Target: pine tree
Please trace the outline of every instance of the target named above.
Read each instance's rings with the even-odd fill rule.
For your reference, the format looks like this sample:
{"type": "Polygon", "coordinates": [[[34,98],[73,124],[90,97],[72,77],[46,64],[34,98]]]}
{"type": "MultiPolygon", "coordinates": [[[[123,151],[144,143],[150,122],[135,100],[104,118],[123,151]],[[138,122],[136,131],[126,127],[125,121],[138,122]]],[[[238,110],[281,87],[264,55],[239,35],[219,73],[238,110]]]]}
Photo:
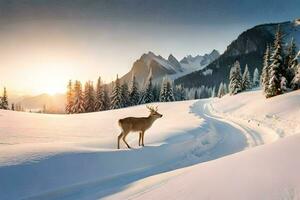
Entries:
{"type": "Polygon", "coordinates": [[[68,114],[74,113],[73,112],[74,97],[73,90],[72,82],[70,79],[67,87],[66,102],[65,112],[68,114]]]}
{"type": "Polygon", "coordinates": [[[95,93],[93,85],[93,82],[89,81],[88,82],[87,81],[85,85],[84,96],[84,106],[85,112],[93,112],[95,109],[95,93]]]}
{"type": "Polygon", "coordinates": [[[185,90],[183,86],[181,85],[176,85],[175,90],[175,100],[180,101],[182,101],[186,99],[185,90]]]}
{"type": "Polygon", "coordinates": [[[300,64],[298,64],[297,70],[293,79],[291,82],[292,89],[295,90],[300,89],[300,64]]]}
{"type": "Polygon", "coordinates": [[[242,77],[240,67],[240,63],[237,61],[236,61],[230,71],[230,76],[229,91],[231,95],[237,94],[238,93],[242,91],[242,77]]]}
{"type": "Polygon", "coordinates": [[[103,86],[101,81],[101,77],[99,77],[97,81],[96,89],[95,94],[95,101],[94,110],[97,111],[102,111],[108,109],[108,106],[106,104],[107,99],[105,99],[105,95],[104,86],[103,86]]]}
{"type": "Polygon", "coordinates": [[[217,96],[216,91],[216,86],[214,86],[212,90],[211,98],[212,97],[213,98],[217,96]]]}
{"type": "Polygon", "coordinates": [[[228,92],[228,88],[226,83],[223,83],[224,93],[225,96],[228,92]]]}
{"type": "Polygon", "coordinates": [[[263,68],[261,76],[261,85],[263,89],[264,94],[267,95],[268,87],[269,89],[270,72],[270,48],[268,45],[266,48],[266,51],[264,55],[263,68]]]}
{"type": "Polygon", "coordinates": [[[248,65],[246,64],[244,72],[242,78],[242,90],[252,89],[251,88],[250,74],[248,69],[248,65]]]}
{"type": "Polygon", "coordinates": [[[145,91],[142,98],[142,102],[145,103],[149,103],[154,102],[153,90],[152,81],[152,77],[150,77],[148,81],[148,83],[146,87],[145,91]]]}
{"type": "Polygon", "coordinates": [[[111,103],[110,102],[110,96],[108,91],[108,87],[109,86],[105,85],[103,87],[104,92],[103,103],[103,110],[109,110],[110,108],[111,103]]]}
{"type": "Polygon", "coordinates": [[[167,83],[167,91],[166,89],[167,93],[167,100],[168,102],[175,101],[173,90],[173,86],[171,82],[169,80],[167,83]]]}
{"type": "Polygon", "coordinates": [[[138,82],[137,84],[136,79],[134,75],[133,77],[131,86],[129,98],[131,105],[137,105],[139,104],[140,96],[139,90],[138,87],[138,82]]]}
{"type": "Polygon", "coordinates": [[[200,97],[199,96],[201,95],[198,95],[198,90],[196,88],[194,95],[194,99],[199,99],[200,97]]]}
{"type": "MultiPolygon", "coordinates": [[[[285,75],[287,82],[287,83],[290,87],[292,79],[295,75],[296,72],[294,68],[293,67],[295,63],[293,62],[295,61],[294,58],[295,58],[297,54],[296,49],[296,45],[293,38],[292,39],[287,49],[287,53],[284,60],[284,64],[286,71],[286,75],[285,75]]],[[[297,67],[297,64],[296,65],[297,67]]]]}
{"type": "Polygon", "coordinates": [[[258,87],[260,83],[259,72],[257,68],[255,68],[253,75],[253,83],[252,81],[253,87],[258,87]]]}
{"type": "Polygon", "coordinates": [[[217,96],[220,98],[224,96],[225,94],[225,88],[224,87],[225,83],[224,86],[222,81],[219,86],[218,92],[217,96]]]}
{"type": "Polygon", "coordinates": [[[163,102],[168,102],[175,101],[172,85],[172,84],[166,77],[163,81],[163,82],[160,95],[160,101],[163,102]]]}
{"type": "Polygon", "coordinates": [[[111,96],[111,101],[110,108],[112,109],[116,109],[121,108],[123,107],[122,102],[123,104],[122,95],[122,88],[120,84],[120,80],[119,80],[118,76],[117,76],[111,96]]]}
{"type": "Polygon", "coordinates": [[[121,89],[122,99],[122,103],[123,107],[126,107],[131,106],[130,98],[130,94],[128,86],[128,85],[126,82],[122,84],[121,89]]]}
{"type": "Polygon", "coordinates": [[[8,100],[6,87],[4,87],[3,91],[3,95],[1,99],[1,104],[0,108],[6,110],[8,110],[9,109],[8,100]]]}
{"type": "Polygon", "coordinates": [[[280,28],[278,25],[278,29],[275,35],[274,48],[274,50],[271,57],[270,74],[269,86],[267,90],[267,94],[266,97],[272,97],[277,95],[282,94],[281,81],[282,78],[284,73],[283,61],[282,56],[282,48],[281,39],[282,35],[281,34],[280,28]]]}
{"type": "Polygon", "coordinates": [[[160,85],[158,84],[154,84],[153,89],[153,98],[154,102],[159,102],[160,100],[160,85]]]}
{"type": "Polygon", "coordinates": [[[75,81],[74,90],[74,102],[72,110],[72,113],[83,113],[85,111],[84,108],[84,99],[82,91],[82,86],[80,82],[80,81],[75,80],[77,81],[75,81]]]}

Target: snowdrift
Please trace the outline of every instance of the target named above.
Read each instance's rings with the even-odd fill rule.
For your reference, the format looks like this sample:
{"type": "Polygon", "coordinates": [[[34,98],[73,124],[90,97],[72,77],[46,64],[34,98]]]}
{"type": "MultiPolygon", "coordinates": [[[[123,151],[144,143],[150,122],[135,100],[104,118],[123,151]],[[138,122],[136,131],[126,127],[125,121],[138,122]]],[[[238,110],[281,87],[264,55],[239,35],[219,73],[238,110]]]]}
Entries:
{"type": "Polygon", "coordinates": [[[116,120],[128,116],[146,116],[148,112],[144,105],[124,109],[94,113],[73,115],[53,115],[0,111],[0,199],[100,199],[226,199],[299,199],[300,183],[300,176],[298,172],[300,164],[297,154],[300,149],[299,125],[300,103],[300,91],[294,92],[269,99],[265,99],[260,91],[251,91],[232,96],[226,96],[220,99],[210,99],[156,104],[164,117],[155,122],[153,126],[145,135],[145,148],[138,147],[138,134],[130,134],[127,140],[134,149],[129,151],[122,143],[123,150],[116,150],[117,137],[120,131],[116,120]]]}
{"type": "Polygon", "coordinates": [[[184,173],[179,171],[170,172],[163,175],[154,176],[132,185],[131,188],[124,192],[111,197],[111,199],[116,199],[129,196],[133,199],[238,199],[300,199],[300,172],[299,174],[300,161],[297,154],[300,150],[300,142],[299,127],[300,121],[298,117],[300,113],[300,91],[293,92],[269,99],[265,99],[260,91],[251,91],[232,96],[227,96],[223,98],[213,100],[210,105],[212,110],[218,115],[239,124],[247,124],[251,127],[257,127],[258,131],[262,129],[271,131],[278,135],[278,138],[289,136],[272,143],[264,145],[235,154],[212,161],[196,165],[185,169],[184,173]],[[159,179],[159,176],[174,177],[154,187],[149,187],[146,191],[131,193],[139,185],[145,185],[149,182],[159,179]]]}
{"type": "MultiPolygon", "coordinates": [[[[145,135],[145,148],[138,148],[138,134],[134,133],[130,134],[127,140],[135,150],[128,150],[123,143],[122,149],[117,151],[117,137],[120,132],[117,122],[118,119],[128,116],[148,116],[148,111],[144,105],[130,108],[95,113],[71,115],[54,115],[0,111],[1,122],[0,127],[0,199],[21,199],[36,196],[38,200],[40,196],[61,199],[65,193],[85,187],[89,188],[99,184],[102,188],[97,197],[105,196],[120,189],[123,185],[148,176],[182,166],[179,161],[200,141],[206,139],[206,133],[196,132],[204,121],[189,109],[196,101],[159,104],[159,111],[165,116],[155,122],[153,126],[145,135]],[[199,136],[197,141],[192,139],[199,136]]],[[[79,194],[76,198],[81,199],[79,194]]],[[[208,142],[205,146],[210,146],[208,142]]]]}

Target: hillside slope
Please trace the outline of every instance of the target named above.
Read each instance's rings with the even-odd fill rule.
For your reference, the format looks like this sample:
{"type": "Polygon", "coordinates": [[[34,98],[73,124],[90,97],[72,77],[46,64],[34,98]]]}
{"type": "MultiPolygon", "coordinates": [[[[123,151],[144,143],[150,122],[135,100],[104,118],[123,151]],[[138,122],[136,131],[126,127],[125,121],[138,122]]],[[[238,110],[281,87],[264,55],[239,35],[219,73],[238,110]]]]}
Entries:
{"type": "MultiPolygon", "coordinates": [[[[217,99],[209,99],[168,103],[159,103],[159,111],[165,116],[156,122],[150,130],[146,133],[145,140],[146,147],[141,148],[137,146],[138,139],[137,134],[131,134],[127,139],[133,149],[127,150],[122,143],[122,149],[116,150],[116,139],[120,131],[117,125],[117,120],[126,116],[145,116],[148,112],[144,105],[124,109],[85,114],[67,115],[53,115],[0,111],[0,117],[3,123],[0,124],[0,195],[1,199],[78,199],[97,199],[101,198],[116,199],[141,198],[150,199],[162,197],[169,198],[190,199],[210,197],[214,199],[222,196],[234,199],[236,184],[241,192],[236,195],[237,199],[245,195],[243,199],[258,197],[278,197],[282,191],[278,189],[297,191],[299,187],[292,177],[299,178],[296,172],[300,163],[292,155],[292,151],[297,151],[299,138],[297,130],[287,125],[284,135],[277,128],[282,125],[268,116],[275,116],[278,121],[292,120],[291,116],[299,116],[300,112],[298,103],[300,98],[300,92],[298,91],[266,100],[260,91],[252,91],[217,99]],[[281,137],[296,134],[292,140],[284,139],[279,143],[275,142],[281,137]],[[270,182],[277,178],[281,181],[272,188],[268,187],[270,182]],[[232,168],[237,176],[233,178],[234,182],[223,181],[233,177],[232,168]],[[189,187],[182,186],[182,182],[186,183],[189,187]],[[267,116],[265,120],[260,120],[262,116],[267,116]],[[262,144],[261,148],[251,148],[262,144]],[[247,172],[254,178],[249,179],[247,172]],[[268,122],[272,122],[274,126],[269,126],[268,122]],[[221,159],[214,161],[206,162],[217,158],[221,159]],[[240,153],[236,153],[247,149],[250,150],[240,153]],[[262,110],[266,105],[268,109],[262,110]],[[273,167],[277,162],[279,166],[273,167]],[[284,163],[277,161],[282,159],[284,163]],[[265,175],[267,169],[269,173],[265,175]],[[258,180],[259,184],[254,181],[258,180]]],[[[299,124],[297,117],[294,124],[299,124]]]]}
{"type": "Polygon", "coordinates": [[[221,116],[237,125],[245,126],[245,124],[252,129],[261,130],[259,136],[264,136],[264,133],[269,133],[274,132],[273,138],[275,142],[257,147],[212,161],[196,165],[183,169],[157,175],[138,181],[120,193],[111,196],[107,199],[141,199],[145,200],[152,199],[227,199],[238,200],[267,199],[282,200],[291,199],[296,200],[300,198],[300,173],[298,173],[300,165],[297,152],[300,151],[299,117],[300,111],[299,107],[300,95],[300,91],[298,91],[268,99],[264,98],[260,91],[250,91],[233,96],[229,96],[219,99],[215,99],[207,105],[216,115],[221,116]],[[280,137],[288,136],[287,135],[291,136],[276,140],[280,137]],[[146,184],[148,187],[141,187],[146,184]]]}
{"type": "Polygon", "coordinates": [[[274,36],[279,24],[284,36],[284,45],[288,44],[293,37],[299,50],[300,46],[300,24],[296,19],[295,21],[279,23],[267,24],[259,25],[247,30],[239,35],[238,38],[231,43],[220,57],[203,69],[186,75],[178,78],[175,81],[176,84],[182,84],[186,87],[198,87],[202,85],[210,86],[218,86],[222,82],[228,83],[229,72],[231,67],[236,60],[239,60],[243,71],[245,66],[247,63],[251,76],[257,67],[260,73],[262,69],[263,56],[267,44],[273,44],[274,36]],[[207,71],[212,72],[208,74],[207,71]]]}

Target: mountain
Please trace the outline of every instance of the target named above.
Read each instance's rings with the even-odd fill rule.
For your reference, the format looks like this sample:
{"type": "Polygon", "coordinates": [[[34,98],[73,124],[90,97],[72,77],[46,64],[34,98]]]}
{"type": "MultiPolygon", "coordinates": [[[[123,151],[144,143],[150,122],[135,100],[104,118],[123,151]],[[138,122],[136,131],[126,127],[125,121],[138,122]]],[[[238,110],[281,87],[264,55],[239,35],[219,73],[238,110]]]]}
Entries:
{"type": "MultiPolygon", "coordinates": [[[[204,68],[181,77],[175,80],[175,84],[182,84],[186,87],[198,87],[202,85],[211,86],[218,86],[220,82],[224,82],[228,84],[228,80],[230,68],[237,59],[240,62],[242,71],[247,63],[252,76],[255,68],[259,68],[260,74],[262,69],[263,56],[267,44],[273,45],[274,35],[279,25],[284,35],[283,41],[284,40],[283,44],[287,45],[293,37],[299,50],[300,46],[300,19],[294,21],[288,22],[276,23],[259,25],[247,30],[239,35],[237,39],[232,42],[221,56],[211,63],[204,68]]],[[[187,58],[181,62],[186,62],[187,58]]]]}
{"type": "Polygon", "coordinates": [[[217,50],[213,50],[210,54],[205,54],[204,56],[198,55],[194,57],[190,55],[187,56],[183,58],[180,62],[183,67],[183,68],[187,68],[191,70],[200,70],[202,69],[215,60],[220,56],[219,52],[217,50]]]}
{"type": "Polygon", "coordinates": [[[26,110],[30,110],[35,111],[42,110],[45,105],[47,110],[51,110],[51,112],[54,112],[59,113],[64,112],[65,102],[65,95],[63,94],[47,95],[49,94],[39,94],[41,95],[33,96],[26,96],[20,97],[18,101],[15,102],[15,104],[20,104],[26,110]]]}
{"type": "MultiPolygon", "coordinates": [[[[123,82],[127,82],[129,83],[132,79],[133,76],[135,76],[137,81],[142,85],[147,81],[149,76],[152,76],[153,79],[158,79],[164,76],[169,75],[175,74],[181,71],[181,66],[173,66],[173,63],[172,63],[160,56],[155,55],[153,52],[148,52],[147,54],[143,54],[137,61],[135,61],[130,71],[122,77],[121,76],[121,81],[123,82]]],[[[174,56],[172,61],[176,63],[176,61],[178,62],[174,56]]]]}
{"type": "Polygon", "coordinates": [[[219,55],[218,51],[214,50],[209,54],[205,54],[204,56],[197,55],[195,60],[192,56],[185,57],[182,61],[181,59],[180,63],[171,53],[168,57],[168,60],[159,55],[156,55],[151,51],[146,54],[143,54],[138,60],[134,62],[132,67],[130,71],[121,78],[121,82],[125,82],[130,83],[134,74],[137,80],[141,87],[143,87],[151,75],[153,81],[157,82],[161,81],[163,77],[167,76],[171,79],[174,79],[184,75],[203,68],[216,59],[219,55]]]}

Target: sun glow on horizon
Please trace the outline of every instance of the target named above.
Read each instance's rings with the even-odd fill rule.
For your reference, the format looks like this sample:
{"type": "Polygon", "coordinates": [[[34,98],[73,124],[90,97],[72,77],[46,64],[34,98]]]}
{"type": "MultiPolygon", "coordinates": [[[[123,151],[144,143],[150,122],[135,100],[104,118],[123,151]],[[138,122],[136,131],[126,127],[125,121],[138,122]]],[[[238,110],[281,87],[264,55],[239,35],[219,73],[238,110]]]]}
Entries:
{"type": "Polygon", "coordinates": [[[38,64],[34,65],[29,68],[31,69],[27,71],[27,80],[29,81],[30,78],[30,84],[26,86],[26,91],[27,91],[32,94],[41,94],[45,93],[50,95],[54,95],[58,93],[64,93],[66,92],[66,88],[69,78],[70,77],[71,77],[73,73],[71,68],[68,64],[59,62],[46,62],[48,63],[38,64]]]}

